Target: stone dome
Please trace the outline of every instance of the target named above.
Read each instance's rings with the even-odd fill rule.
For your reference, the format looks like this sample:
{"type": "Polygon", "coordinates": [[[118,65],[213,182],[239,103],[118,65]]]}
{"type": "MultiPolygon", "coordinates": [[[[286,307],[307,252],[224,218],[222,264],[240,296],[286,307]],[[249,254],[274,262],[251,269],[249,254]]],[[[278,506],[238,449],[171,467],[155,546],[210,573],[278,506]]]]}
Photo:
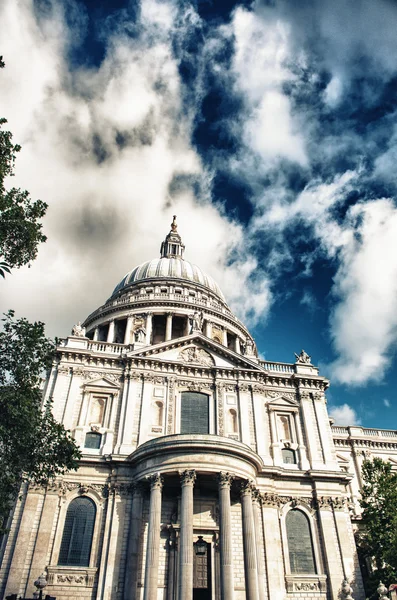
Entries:
{"type": "Polygon", "coordinates": [[[143,263],[130,271],[125,276],[113,291],[112,296],[114,296],[124,289],[138,282],[151,279],[177,279],[201,285],[207,288],[225,302],[224,295],[217,284],[212,277],[203,272],[199,267],[179,257],[172,258],[163,256],[143,263]]]}

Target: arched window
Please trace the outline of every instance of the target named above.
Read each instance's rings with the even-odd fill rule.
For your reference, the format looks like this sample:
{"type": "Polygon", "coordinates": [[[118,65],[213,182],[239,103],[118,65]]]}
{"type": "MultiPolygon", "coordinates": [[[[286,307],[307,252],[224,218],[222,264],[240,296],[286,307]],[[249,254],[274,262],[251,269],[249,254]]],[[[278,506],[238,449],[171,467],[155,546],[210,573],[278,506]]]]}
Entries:
{"type": "Polygon", "coordinates": [[[93,449],[100,449],[101,445],[102,436],[100,433],[94,432],[89,432],[86,434],[84,447],[86,448],[93,449]]]}
{"type": "Polygon", "coordinates": [[[195,434],[209,434],[209,397],[205,394],[197,392],[182,392],[181,397],[181,433],[186,434],[190,433],[195,434]]]}
{"type": "Polygon", "coordinates": [[[95,503],[90,499],[86,497],[80,497],[73,500],[70,504],[67,511],[60,550],[59,556],[58,565],[69,566],[89,566],[89,562],[95,521],[96,511],[95,503]]]}
{"type": "Polygon", "coordinates": [[[283,463],[286,464],[296,464],[296,454],[294,450],[289,448],[284,448],[282,449],[282,453],[283,463]]]}
{"type": "Polygon", "coordinates": [[[302,574],[314,574],[316,571],[315,566],[313,546],[309,521],[304,512],[298,509],[293,509],[288,512],[286,518],[286,526],[290,566],[291,573],[302,574]]]}

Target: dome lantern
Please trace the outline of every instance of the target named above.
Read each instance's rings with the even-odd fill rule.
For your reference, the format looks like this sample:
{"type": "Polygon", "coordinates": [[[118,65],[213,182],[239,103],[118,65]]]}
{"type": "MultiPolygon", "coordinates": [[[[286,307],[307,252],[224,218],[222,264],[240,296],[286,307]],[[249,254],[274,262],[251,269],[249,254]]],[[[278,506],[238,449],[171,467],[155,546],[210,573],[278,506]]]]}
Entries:
{"type": "Polygon", "coordinates": [[[161,258],[178,258],[182,260],[185,247],[177,230],[176,215],[174,215],[173,220],[170,231],[161,245],[160,254],[161,258]]]}

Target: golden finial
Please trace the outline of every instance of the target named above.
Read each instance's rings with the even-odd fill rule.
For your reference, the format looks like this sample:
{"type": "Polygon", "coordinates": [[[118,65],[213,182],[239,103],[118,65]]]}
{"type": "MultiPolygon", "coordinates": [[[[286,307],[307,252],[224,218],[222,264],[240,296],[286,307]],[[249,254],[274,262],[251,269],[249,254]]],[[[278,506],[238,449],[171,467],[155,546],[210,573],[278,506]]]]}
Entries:
{"type": "Polygon", "coordinates": [[[172,231],[176,231],[177,230],[176,215],[173,215],[173,221],[171,225],[171,229],[172,231]]]}

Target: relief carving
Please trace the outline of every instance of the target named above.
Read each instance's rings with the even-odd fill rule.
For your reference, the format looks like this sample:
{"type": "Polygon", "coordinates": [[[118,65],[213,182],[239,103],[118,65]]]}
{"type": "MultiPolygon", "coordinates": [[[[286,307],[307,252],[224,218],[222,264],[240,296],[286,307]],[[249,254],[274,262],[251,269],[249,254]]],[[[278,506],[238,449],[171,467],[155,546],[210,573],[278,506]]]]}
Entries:
{"type": "Polygon", "coordinates": [[[208,367],[212,367],[215,363],[213,358],[208,352],[203,349],[192,346],[194,347],[189,347],[181,351],[178,356],[179,359],[186,363],[192,364],[196,364],[208,367]]]}

